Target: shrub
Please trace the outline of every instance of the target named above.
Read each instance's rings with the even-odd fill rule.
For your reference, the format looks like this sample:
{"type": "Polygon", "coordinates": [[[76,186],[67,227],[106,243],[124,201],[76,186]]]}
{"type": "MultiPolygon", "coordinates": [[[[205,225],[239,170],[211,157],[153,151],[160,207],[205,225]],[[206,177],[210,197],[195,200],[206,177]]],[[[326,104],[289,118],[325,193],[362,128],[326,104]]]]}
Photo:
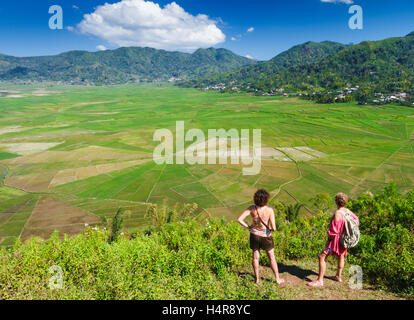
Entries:
{"type": "MultiPolygon", "coordinates": [[[[35,237],[23,244],[18,242],[10,249],[0,249],[0,299],[279,299],[283,293],[275,290],[271,283],[264,283],[258,291],[251,276],[241,276],[240,271],[250,266],[251,254],[248,241],[248,233],[235,223],[228,223],[224,220],[212,219],[202,222],[190,218],[188,213],[181,221],[166,220],[162,220],[151,233],[136,233],[132,239],[126,236],[120,236],[118,227],[108,230],[90,228],[72,238],[66,236],[60,241],[58,233],[54,233],[49,240],[43,241],[35,237]],[[59,266],[63,272],[64,290],[50,290],[48,285],[51,275],[48,270],[53,266],[59,266]],[[107,242],[108,238],[115,229],[118,240],[107,242]]],[[[375,197],[364,195],[350,202],[350,208],[360,217],[362,234],[360,244],[349,252],[349,262],[362,266],[365,279],[378,286],[398,292],[414,295],[414,241],[412,225],[414,208],[414,191],[403,196],[398,194],[394,186],[390,185],[380,194],[375,197]]],[[[276,203],[277,213],[277,231],[273,233],[275,244],[275,252],[277,260],[313,258],[321,251],[327,240],[326,233],[331,215],[321,212],[310,218],[300,216],[287,220],[284,204],[276,203]]],[[[261,254],[261,262],[267,264],[267,257],[261,254]]],[[[164,207],[162,212],[172,212],[164,207]]]]}

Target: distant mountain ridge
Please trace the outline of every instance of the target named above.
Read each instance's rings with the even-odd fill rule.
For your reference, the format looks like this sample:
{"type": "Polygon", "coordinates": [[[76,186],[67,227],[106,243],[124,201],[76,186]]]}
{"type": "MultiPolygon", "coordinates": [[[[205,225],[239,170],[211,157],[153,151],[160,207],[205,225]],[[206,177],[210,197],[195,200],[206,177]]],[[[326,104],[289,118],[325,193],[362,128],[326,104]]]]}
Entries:
{"type": "Polygon", "coordinates": [[[318,43],[309,41],[303,44],[297,45],[288,50],[281,53],[270,60],[265,62],[261,62],[251,66],[248,66],[236,71],[208,76],[204,78],[189,82],[184,85],[197,86],[201,87],[210,84],[215,84],[219,82],[228,84],[234,82],[241,84],[255,83],[255,82],[263,80],[283,70],[293,66],[308,64],[318,61],[332,54],[334,54],[348,47],[348,46],[340,43],[329,41],[325,41],[318,43]]]}
{"type": "Polygon", "coordinates": [[[232,87],[253,92],[271,92],[276,89],[282,88],[286,91],[295,92],[302,91],[306,92],[338,90],[351,86],[360,86],[370,91],[381,92],[403,92],[414,93],[414,31],[404,37],[397,37],[376,41],[365,41],[355,45],[343,45],[332,42],[313,43],[309,42],[292,48],[269,61],[246,67],[233,72],[206,77],[181,83],[180,85],[201,88],[216,85],[222,83],[229,91],[232,87]]]}
{"type": "Polygon", "coordinates": [[[131,47],[97,52],[73,51],[54,56],[19,58],[0,54],[0,81],[50,81],[79,84],[115,84],[142,81],[166,81],[172,79],[180,79],[179,86],[202,88],[210,87],[263,92],[272,92],[279,87],[287,91],[305,91],[336,90],[351,86],[360,86],[376,92],[404,92],[414,93],[414,31],[406,36],[376,41],[367,41],[354,45],[347,45],[329,41],[317,43],[309,42],[295,46],[266,62],[258,62],[237,55],[227,49],[199,49],[192,54],[144,48],[131,47]]]}
{"type": "Polygon", "coordinates": [[[365,41],[344,49],[317,62],[311,64],[292,67],[270,77],[266,78],[267,85],[282,86],[289,88],[296,89],[310,90],[321,88],[336,90],[351,85],[356,85],[381,92],[404,91],[409,91],[413,90],[414,80],[414,32],[413,32],[404,37],[397,37],[376,41],[365,41]]]}
{"type": "Polygon", "coordinates": [[[75,83],[112,84],[141,81],[165,81],[175,77],[186,80],[209,75],[236,70],[256,63],[255,61],[235,54],[227,49],[199,49],[192,54],[179,52],[171,52],[149,48],[129,47],[97,52],[77,51],[68,52],[53,56],[31,57],[19,58],[0,54],[0,80],[7,81],[27,80],[38,81],[57,81],[75,83]]]}

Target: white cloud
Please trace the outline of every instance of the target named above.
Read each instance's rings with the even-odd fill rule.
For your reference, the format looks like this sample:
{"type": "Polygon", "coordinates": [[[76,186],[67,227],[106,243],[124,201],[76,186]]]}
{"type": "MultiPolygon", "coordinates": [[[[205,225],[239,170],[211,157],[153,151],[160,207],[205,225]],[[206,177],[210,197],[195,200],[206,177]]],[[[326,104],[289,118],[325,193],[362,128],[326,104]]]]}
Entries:
{"type": "Polygon", "coordinates": [[[66,28],[67,30],[72,32],[73,31],[75,30],[74,27],[70,26],[67,26],[66,28]]]}
{"type": "Polygon", "coordinates": [[[246,58],[253,60],[255,59],[251,56],[249,55],[248,55],[246,55],[246,58]]]}
{"type": "Polygon", "coordinates": [[[236,41],[237,39],[234,37],[231,38],[232,41],[236,41]]]}
{"type": "Polygon", "coordinates": [[[101,51],[109,50],[103,45],[98,45],[96,48],[101,51]]]}
{"type": "Polygon", "coordinates": [[[352,0],[321,0],[322,2],[329,3],[339,3],[352,4],[355,2],[352,0]]]}
{"type": "Polygon", "coordinates": [[[247,31],[249,33],[253,32],[255,29],[254,27],[250,27],[247,31]]]}
{"type": "Polygon", "coordinates": [[[77,26],[82,33],[94,35],[103,39],[114,45],[121,46],[146,46],[159,49],[174,50],[191,50],[203,47],[209,47],[225,41],[226,37],[222,31],[217,27],[217,21],[212,20],[206,15],[201,14],[194,16],[186,12],[184,9],[174,2],[162,7],[155,3],[150,1],[140,0],[123,0],[113,4],[107,4],[97,7],[93,13],[84,15],[84,19],[77,26]]]}

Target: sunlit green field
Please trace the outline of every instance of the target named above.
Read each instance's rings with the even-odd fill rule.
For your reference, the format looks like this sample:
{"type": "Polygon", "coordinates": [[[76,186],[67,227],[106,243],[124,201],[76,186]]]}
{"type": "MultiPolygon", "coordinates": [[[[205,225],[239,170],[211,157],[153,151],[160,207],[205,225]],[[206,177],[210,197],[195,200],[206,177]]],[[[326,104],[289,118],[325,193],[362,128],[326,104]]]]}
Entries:
{"type": "Polygon", "coordinates": [[[312,211],[310,199],[318,193],[326,192],[332,195],[340,191],[355,195],[368,191],[375,192],[394,180],[401,192],[414,187],[414,159],[412,135],[414,128],[414,109],[396,106],[374,107],[353,104],[319,105],[295,98],[259,97],[244,95],[231,95],[178,88],[166,85],[129,85],[108,87],[16,86],[0,85],[0,159],[2,186],[0,190],[0,245],[10,245],[19,237],[26,239],[32,235],[46,237],[55,229],[71,234],[79,232],[87,225],[100,224],[102,216],[111,217],[120,206],[127,210],[126,227],[133,229],[145,226],[144,214],[149,203],[198,203],[200,214],[233,219],[250,204],[252,195],[257,188],[266,187],[279,201],[306,203],[308,211],[312,211]],[[151,158],[158,143],[153,141],[154,130],[165,128],[175,131],[176,121],[185,121],[186,130],[197,128],[207,133],[209,129],[261,129],[263,150],[275,150],[274,154],[265,154],[260,176],[243,176],[241,165],[156,165],[151,158]]]}

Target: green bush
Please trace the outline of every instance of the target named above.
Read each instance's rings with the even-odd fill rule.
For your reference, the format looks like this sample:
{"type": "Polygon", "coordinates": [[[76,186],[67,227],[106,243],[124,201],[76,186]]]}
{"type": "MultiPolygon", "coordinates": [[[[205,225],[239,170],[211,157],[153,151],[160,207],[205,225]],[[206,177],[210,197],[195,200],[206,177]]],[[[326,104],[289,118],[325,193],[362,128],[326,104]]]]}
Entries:
{"type": "Polygon", "coordinates": [[[211,220],[204,224],[189,220],[166,225],[161,231],[154,233],[150,236],[136,235],[134,240],[121,236],[111,244],[107,243],[108,231],[90,229],[71,239],[60,240],[57,232],[48,240],[32,239],[24,244],[18,243],[10,250],[0,249],[0,299],[276,299],[280,296],[269,282],[259,291],[254,285],[253,279],[240,277],[237,270],[251,257],[246,234],[237,224],[229,224],[221,220],[211,220]],[[50,273],[49,268],[55,265],[63,269],[64,290],[49,290],[50,273]]]}
{"type": "MultiPolygon", "coordinates": [[[[57,232],[48,240],[33,239],[23,244],[18,242],[10,249],[0,249],[0,299],[280,299],[282,294],[269,282],[264,282],[259,290],[254,284],[253,276],[242,276],[240,271],[250,269],[251,253],[248,241],[248,233],[235,223],[212,219],[201,222],[186,217],[183,221],[168,223],[164,220],[149,233],[117,236],[111,244],[107,241],[111,231],[90,228],[75,237],[60,240],[57,232]],[[64,286],[63,290],[49,290],[49,279],[54,275],[48,272],[53,265],[62,268],[64,286]]],[[[360,217],[362,234],[360,244],[350,251],[348,262],[362,266],[365,280],[387,289],[414,295],[414,241],[412,224],[414,208],[414,191],[403,196],[397,193],[395,186],[391,185],[375,197],[364,195],[350,202],[350,208],[360,217]]],[[[300,215],[289,221],[286,217],[285,206],[277,202],[277,230],[274,234],[276,260],[294,260],[315,257],[323,248],[327,240],[327,229],[331,215],[321,212],[309,218],[300,215]]],[[[267,255],[261,255],[261,263],[268,264],[267,255]]]]}
{"type": "Polygon", "coordinates": [[[394,184],[390,184],[384,191],[376,196],[368,195],[364,195],[350,203],[350,209],[357,213],[360,219],[362,236],[359,244],[352,252],[351,261],[360,265],[364,269],[364,274],[371,282],[398,292],[400,291],[410,294],[414,294],[414,238],[413,234],[414,212],[414,191],[410,191],[404,196],[398,193],[394,184]]]}

